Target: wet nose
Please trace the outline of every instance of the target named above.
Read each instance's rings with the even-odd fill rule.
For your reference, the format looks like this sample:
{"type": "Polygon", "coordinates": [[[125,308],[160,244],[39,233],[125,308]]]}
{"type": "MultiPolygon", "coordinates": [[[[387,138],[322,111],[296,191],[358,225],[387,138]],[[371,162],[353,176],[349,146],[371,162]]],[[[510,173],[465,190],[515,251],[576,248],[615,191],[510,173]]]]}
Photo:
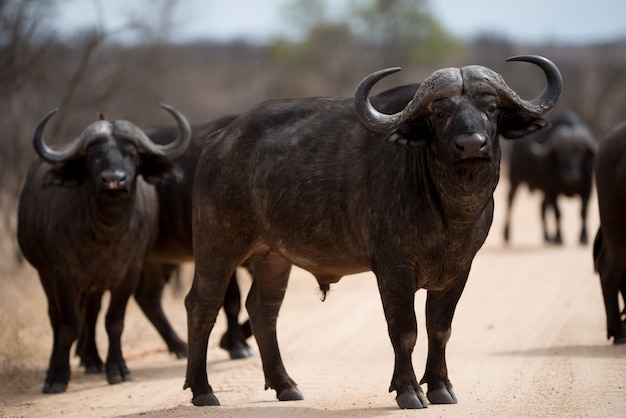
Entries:
{"type": "Polygon", "coordinates": [[[458,136],[455,142],[456,149],[459,151],[461,159],[474,158],[482,158],[486,157],[487,151],[487,140],[484,134],[477,133],[470,134],[466,134],[458,136]]]}
{"type": "Polygon", "coordinates": [[[121,170],[113,170],[109,171],[106,171],[101,174],[101,180],[104,184],[105,188],[113,190],[121,188],[123,184],[127,177],[125,172],[121,170]]]}

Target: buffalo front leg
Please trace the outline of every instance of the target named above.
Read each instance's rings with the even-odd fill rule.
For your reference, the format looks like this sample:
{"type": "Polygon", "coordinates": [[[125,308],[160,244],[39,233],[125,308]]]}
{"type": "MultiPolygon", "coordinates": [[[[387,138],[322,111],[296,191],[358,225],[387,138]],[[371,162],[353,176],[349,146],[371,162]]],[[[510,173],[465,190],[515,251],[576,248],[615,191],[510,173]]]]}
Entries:
{"type": "Polygon", "coordinates": [[[105,320],[105,326],[109,341],[109,347],[105,367],[106,376],[109,384],[116,384],[131,380],[131,374],[122,355],[121,338],[124,326],[124,318],[128,301],[137,282],[139,273],[138,272],[134,281],[128,277],[120,287],[111,290],[111,298],[110,303],[105,320]]]}
{"type": "Polygon", "coordinates": [[[587,220],[588,206],[590,198],[590,193],[585,193],[581,198],[581,212],[580,210],[581,218],[581,230],[579,239],[579,243],[585,245],[588,241],[587,224],[587,220]]]}
{"type": "Polygon", "coordinates": [[[81,316],[79,332],[79,336],[76,348],[76,353],[81,359],[80,365],[85,367],[85,373],[102,373],[104,370],[104,364],[100,357],[97,349],[95,332],[96,328],[97,318],[101,308],[102,292],[96,292],[92,293],[86,293],[81,300],[81,306],[80,308],[81,316]]]}
{"type": "Polygon", "coordinates": [[[455,285],[447,290],[439,291],[428,291],[426,306],[426,322],[428,337],[428,356],[424,375],[420,382],[428,385],[427,397],[432,404],[452,404],[458,402],[448,375],[446,360],[446,346],[451,334],[451,325],[456,306],[463,291],[469,273],[469,269],[465,274],[457,279],[455,285]]]}
{"type": "Polygon", "coordinates": [[[291,264],[279,255],[271,252],[268,256],[254,266],[254,279],[246,301],[246,306],[249,314],[251,327],[259,347],[265,378],[265,389],[273,388],[276,392],[277,398],[282,401],[302,400],[303,396],[296,384],[287,373],[283,364],[278,345],[276,331],[276,322],[286,289],[291,268],[291,264]]]}
{"type": "Polygon", "coordinates": [[[419,409],[428,407],[427,399],[417,381],[412,363],[412,353],[417,340],[417,322],[414,309],[415,285],[415,273],[408,269],[396,269],[392,274],[386,274],[376,273],[380,293],[389,333],[395,356],[394,371],[389,389],[389,393],[395,390],[397,394],[396,399],[398,406],[403,409],[419,409]]]}
{"type": "Polygon", "coordinates": [[[79,326],[78,313],[78,296],[73,286],[62,276],[52,276],[45,280],[42,276],[41,280],[48,298],[48,311],[53,333],[53,348],[43,387],[42,393],[51,394],[64,392],[67,388],[71,373],[69,359],[71,346],[77,338],[79,326]],[[46,285],[46,283],[52,283],[51,279],[56,281],[55,285],[46,285]]]}

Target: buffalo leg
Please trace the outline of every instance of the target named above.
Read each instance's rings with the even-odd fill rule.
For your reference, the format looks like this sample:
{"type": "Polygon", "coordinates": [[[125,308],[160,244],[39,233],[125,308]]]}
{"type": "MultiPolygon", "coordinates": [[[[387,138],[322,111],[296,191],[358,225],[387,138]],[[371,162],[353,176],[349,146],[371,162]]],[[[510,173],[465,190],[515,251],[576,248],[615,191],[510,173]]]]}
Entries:
{"type": "Polygon", "coordinates": [[[105,367],[108,384],[116,384],[131,380],[131,374],[127,367],[122,354],[121,343],[121,337],[124,325],[124,318],[127,304],[139,279],[140,272],[135,273],[130,273],[123,282],[120,287],[111,290],[111,296],[110,305],[105,320],[105,326],[109,340],[109,349],[105,367]]]}
{"type": "Polygon", "coordinates": [[[545,196],[542,202],[541,211],[541,215],[544,238],[545,242],[559,245],[562,244],[562,241],[560,225],[560,211],[558,207],[557,202],[556,196],[545,196]],[[551,237],[548,231],[547,218],[547,209],[551,206],[554,212],[555,222],[555,233],[553,237],[551,237]]]}
{"type": "Polygon", "coordinates": [[[614,344],[626,344],[626,327],[621,318],[621,313],[619,307],[619,294],[623,287],[623,283],[626,279],[626,273],[621,269],[610,267],[605,267],[599,272],[607,321],[607,338],[614,337],[614,344]]]}
{"type": "Polygon", "coordinates": [[[395,360],[394,369],[389,392],[396,391],[396,400],[399,407],[405,409],[419,409],[427,407],[428,403],[424,394],[416,379],[411,357],[417,338],[417,323],[414,309],[415,283],[413,270],[406,269],[402,271],[395,271],[387,274],[376,272],[380,294],[387,323],[389,336],[394,350],[395,360]]]}
{"type": "Polygon", "coordinates": [[[84,366],[86,373],[102,373],[104,370],[104,365],[98,353],[96,342],[96,324],[98,315],[100,311],[103,292],[86,293],[82,299],[80,313],[81,311],[81,323],[79,331],[79,336],[76,349],[77,354],[81,360],[81,366],[84,366]]]}
{"type": "Polygon", "coordinates": [[[508,195],[508,203],[505,221],[505,224],[503,237],[505,242],[509,242],[510,238],[510,226],[511,218],[512,206],[517,188],[519,183],[511,183],[510,188],[508,195]]]}
{"type": "Polygon", "coordinates": [[[252,330],[258,344],[263,366],[265,378],[265,389],[271,388],[276,391],[277,397],[280,401],[302,400],[303,396],[296,384],[289,376],[284,367],[279,350],[276,333],[276,322],[286,289],[291,268],[291,264],[275,253],[270,253],[265,259],[254,266],[255,276],[246,302],[246,306],[249,313],[252,330]]]}
{"type": "Polygon", "coordinates": [[[227,320],[227,329],[220,341],[220,347],[228,351],[231,359],[238,359],[247,358],[252,356],[252,351],[250,347],[246,342],[246,338],[243,327],[239,323],[239,315],[241,308],[241,296],[237,280],[236,272],[231,276],[224,300],[224,309],[227,320]]]}
{"type": "Polygon", "coordinates": [[[139,284],[135,293],[135,298],[138,304],[150,322],[152,323],[166,343],[170,352],[175,354],[178,359],[187,357],[187,345],[176,333],[165,315],[162,306],[162,300],[163,290],[169,276],[176,266],[170,265],[160,265],[150,262],[145,262],[143,268],[142,275],[139,284]]]}
{"type": "MultiPolygon", "coordinates": [[[[189,347],[185,383],[182,389],[191,388],[192,392],[192,403],[197,406],[219,405],[219,400],[215,396],[208,380],[206,366],[208,339],[216,321],[217,316],[222,306],[230,278],[241,260],[235,260],[229,264],[229,259],[234,254],[247,254],[245,246],[236,251],[236,247],[224,248],[226,244],[222,245],[218,244],[218,251],[207,247],[200,256],[200,250],[195,253],[195,271],[192,285],[185,299],[185,305],[187,314],[188,340],[189,347]],[[229,257],[217,256],[210,258],[206,254],[217,254],[219,250],[224,251],[229,257]],[[215,260],[222,261],[222,263],[211,263],[215,260]]],[[[202,224],[196,230],[199,230],[206,225],[202,224]]],[[[228,243],[234,245],[234,239],[228,243]]]]}
{"type": "Polygon", "coordinates": [[[451,324],[456,307],[465,285],[469,272],[468,270],[460,280],[455,281],[456,285],[449,289],[442,291],[428,291],[426,306],[426,319],[428,338],[428,354],[424,376],[419,383],[428,383],[427,397],[432,404],[449,404],[456,403],[457,399],[448,375],[445,353],[446,347],[451,334],[451,324]]]}
{"type": "Polygon", "coordinates": [[[587,244],[588,240],[587,227],[587,221],[588,205],[590,198],[590,194],[586,192],[581,198],[581,220],[582,224],[581,227],[581,231],[579,240],[580,244],[587,244]]]}
{"type": "Polygon", "coordinates": [[[48,298],[50,323],[53,329],[53,348],[47,373],[42,392],[47,393],[60,393],[66,390],[71,374],[69,359],[71,346],[77,338],[79,326],[77,301],[78,297],[73,287],[64,280],[54,276],[51,280],[40,280],[44,283],[49,283],[53,280],[57,280],[56,286],[44,287],[48,298]]]}

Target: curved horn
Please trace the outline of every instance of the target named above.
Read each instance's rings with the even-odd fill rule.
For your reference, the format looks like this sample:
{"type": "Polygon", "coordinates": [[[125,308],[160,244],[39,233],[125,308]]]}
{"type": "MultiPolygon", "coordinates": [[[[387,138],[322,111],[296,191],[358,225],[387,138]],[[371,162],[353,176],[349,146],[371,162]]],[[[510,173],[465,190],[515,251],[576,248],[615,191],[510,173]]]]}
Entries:
{"type": "Polygon", "coordinates": [[[106,121],[99,121],[92,124],[73,142],[59,150],[51,149],[45,142],[43,135],[44,128],[47,122],[59,109],[53,109],[38,122],[33,135],[33,145],[36,152],[42,160],[52,164],[74,159],[81,155],[93,138],[109,135],[112,130],[111,124],[106,121]]]}
{"type": "Polygon", "coordinates": [[[114,123],[114,129],[115,133],[120,134],[130,139],[134,140],[141,151],[148,154],[159,155],[171,158],[176,158],[185,152],[191,140],[192,134],[191,128],[186,118],[179,111],[168,105],[164,104],[160,104],[161,107],[169,112],[176,120],[179,129],[179,133],[175,140],[166,145],[155,144],[145,133],[145,132],[130,122],[125,120],[116,120],[114,123]]]}
{"type": "Polygon", "coordinates": [[[562,92],[563,82],[561,74],[557,66],[551,61],[541,56],[531,55],[521,55],[511,57],[506,59],[507,62],[516,61],[528,62],[536,65],[540,67],[546,76],[546,84],[542,92],[536,98],[526,101],[519,98],[516,94],[513,96],[515,104],[527,111],[541,115],[545,114],[551,110],[556,104],[562,92]]]}
{"type": "Polygon", "coordinates": [[[376,72],[366,77],[357,88],[354,101],[357,114],[362,123],[370,130],[381,133],[389,133],[411,118],[417,118],[429,112],[429,104],[438,98],[461,94],[463,83],[460,72],[458,68],[445,68],[436,71],[421,83],[410,102],[400,112],[390,115],[379,112],[372,105],[369,98],[369,92],[374,83],[386,76],[399,70],[399,68],[391,68],[376,72]]]}
{"type": "Polygon", "coordinates": [[[384,114],[375,109],[371,102],[369,95],[370,91],[374,84],[383,78],[388,76],[401,70],[401,67],[393,67],[374,72],[363,79],[357,87],[354,97],[354,104],[357,115],[363,124],[369,129],[376,132],[385,133],[390,132],[402,122],[401,118],[402,112],[392,115],[384,114]]]}

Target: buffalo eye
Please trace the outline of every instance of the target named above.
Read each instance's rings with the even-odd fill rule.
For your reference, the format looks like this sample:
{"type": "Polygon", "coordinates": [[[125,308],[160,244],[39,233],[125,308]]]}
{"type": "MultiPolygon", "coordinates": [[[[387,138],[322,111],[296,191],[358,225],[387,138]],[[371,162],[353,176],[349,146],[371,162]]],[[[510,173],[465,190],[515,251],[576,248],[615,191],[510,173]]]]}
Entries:
{"type": "Polygon", "coordinates": [[[92,166],[96,165],[102,160],[101,156],[95,153],[91,152],[89,153],[88,153],[86,157],[88,164],[92,166]]]}
{"type": "Polygon", "coordinates": [[[123,150],[123,152],[124,158],[131,161],[137,159],[138,153],[135,147],[129,147],[123,150]]]}
{"type": "Polygon", "coordinates": [[[489,94],[485,94],[478,98],[478,108],[484,113],[489,116],[496,116],[498,109],[495,96],[489,94]]]}
{"type": "Polygon", "coordinates": [[[448,117],[448,113],[444,111],[436,111],[434,114],[436,118],[442,120],[442,119],[446,119],[448,117]]]}

